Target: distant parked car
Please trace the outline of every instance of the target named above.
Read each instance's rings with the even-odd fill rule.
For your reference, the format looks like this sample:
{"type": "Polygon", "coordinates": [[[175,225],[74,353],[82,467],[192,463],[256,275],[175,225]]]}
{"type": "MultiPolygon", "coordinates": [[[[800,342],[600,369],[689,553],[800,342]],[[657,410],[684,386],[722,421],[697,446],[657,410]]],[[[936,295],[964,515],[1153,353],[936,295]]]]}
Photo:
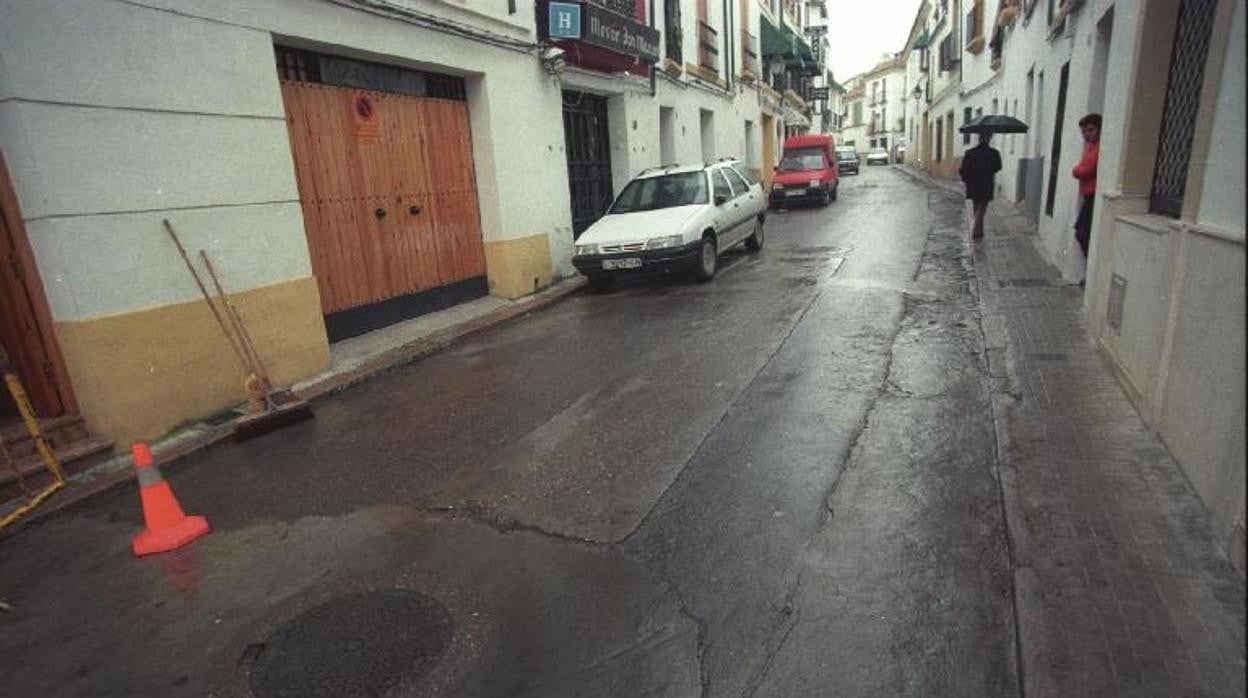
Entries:
{"type": "Polygon", "coordinates": [[[882,164],[886,165],[889,164],[889,156],[887,150],[877,147],[869,151],[866,157],[867,165],[882,164]]]}
{"type": "Polygon", "coordinates": [[[700,281],[710,281],[717,271],[719,254],[740,243],[753,252],[762,248],[767,199],[759,183],[753,182],[737,160],[727,159],[703,165],[657,167],[645,170],[628,183],[606,214],[576,238],[573,265],[596,287],[608,286],[616,276],[658,272],[692,271],[700,281]]]}
{"type": "Polygon", "coordinates": [[[853,147],[838,147],[836,150],[836,155],[838,167],[840,174],[859,174],[860,160],[860,156],[853,147]]]}

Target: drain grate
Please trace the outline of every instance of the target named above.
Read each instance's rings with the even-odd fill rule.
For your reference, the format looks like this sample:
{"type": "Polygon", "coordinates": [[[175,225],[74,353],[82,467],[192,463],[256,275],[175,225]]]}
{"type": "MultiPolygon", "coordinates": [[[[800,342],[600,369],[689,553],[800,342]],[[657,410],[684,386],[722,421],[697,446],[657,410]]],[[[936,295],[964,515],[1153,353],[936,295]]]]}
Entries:
{"type": "Polygon", "coordinates": [[[1050,287],[1053,285],[1050,280],[1041,278],[1020,278],[1016,279],[1002,279],[998,280],[1000,287],[1050,287]]]}
{"type": "Polygon", "coordinates": [[[277,630],[267,643],[249,646],[240,661],[250,667],[250,687],[256,698],[286,698],[322,696],[378,696],[405,681],[425,674],[443,653],[452,638],[453,622],[447,609],[435,599],[408,590],[384,589],[340,597],[301,613],[277,630]]]}

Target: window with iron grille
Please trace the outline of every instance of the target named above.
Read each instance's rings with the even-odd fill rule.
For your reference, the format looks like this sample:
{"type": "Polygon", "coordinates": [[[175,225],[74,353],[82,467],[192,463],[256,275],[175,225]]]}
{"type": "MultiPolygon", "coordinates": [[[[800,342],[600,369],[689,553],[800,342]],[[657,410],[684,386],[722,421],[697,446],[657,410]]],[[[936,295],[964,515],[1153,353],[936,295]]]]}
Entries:
{"type": "Polygon", "coordinates": [[[665,0],[664,9],[664,21],[665,57],[679,64],[683,63],[681,12],[679,0],[665,0]]]}
{"type": "Polygon", "coordinates": [[[1184,0],[1181,5],[1176,29],[1150,200],[1150,212],[1178,218],[1181,214],[1188,173],[1193,134],[1198,113],[1205,66],[1216,7],[1216,0],[1184,0]]]}
{"type": "Polygon", "coordinates": [[[279,79],[361,89],[459,101],[466,101],[466,84],[463,78],[316,53],[277,45],[275,49],[279,79]]]}
{"type": "Polygon", "coordinates": [[[718,32],[704,20],[698,20],[698,59],[701,67],[714,72],[718,72],[719,59],[718,32]]]}

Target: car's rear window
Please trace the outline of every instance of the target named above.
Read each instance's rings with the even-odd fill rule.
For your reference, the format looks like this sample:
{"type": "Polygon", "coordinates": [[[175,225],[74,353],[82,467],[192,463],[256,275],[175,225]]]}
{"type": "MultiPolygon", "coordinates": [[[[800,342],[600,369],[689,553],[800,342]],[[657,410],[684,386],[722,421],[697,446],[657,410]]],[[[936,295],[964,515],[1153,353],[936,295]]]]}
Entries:
{"type": "Polygon", "coordinates": [[[707,203],[708,197],[706,177],[704,171],[695,171],[633,180],[624,189],[611,207],[609,213],[616,214],[646,211],[679,206],[707,203]]]}

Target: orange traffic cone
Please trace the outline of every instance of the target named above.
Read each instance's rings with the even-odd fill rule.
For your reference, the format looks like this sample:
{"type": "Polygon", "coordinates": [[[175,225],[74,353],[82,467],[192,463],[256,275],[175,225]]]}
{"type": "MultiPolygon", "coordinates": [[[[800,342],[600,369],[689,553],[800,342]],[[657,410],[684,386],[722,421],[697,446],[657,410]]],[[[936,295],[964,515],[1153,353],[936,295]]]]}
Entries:
{"type": "Polygon", "coordinates": [[[135,556],[140,556],[174,550],[208,533],[210,528],[206,518],[199,516],[186,516],[168,484],[154,464],[150,449],[146,443],[135,443],[132,449],[146,525],[146,529],[133,539],[132,545],[135,556]]]}

